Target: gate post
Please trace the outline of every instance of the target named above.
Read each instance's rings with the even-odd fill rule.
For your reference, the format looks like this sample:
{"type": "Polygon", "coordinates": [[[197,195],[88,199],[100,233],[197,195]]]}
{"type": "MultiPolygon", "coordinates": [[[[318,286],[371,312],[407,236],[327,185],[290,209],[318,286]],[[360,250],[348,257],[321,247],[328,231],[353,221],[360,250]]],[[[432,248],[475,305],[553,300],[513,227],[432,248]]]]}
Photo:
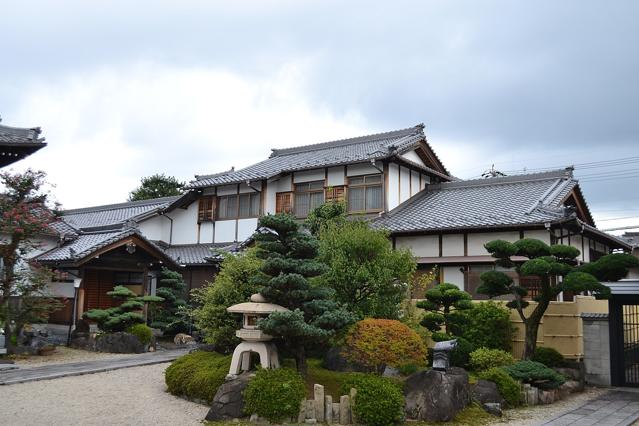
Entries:
{"type": "Polygon", "coordinates": [[[610,338],[608,313],[582,313],[581,316],[583,323],[583,338],[585,379],[588,384],[610,386],[611,382],[610,338]]]}

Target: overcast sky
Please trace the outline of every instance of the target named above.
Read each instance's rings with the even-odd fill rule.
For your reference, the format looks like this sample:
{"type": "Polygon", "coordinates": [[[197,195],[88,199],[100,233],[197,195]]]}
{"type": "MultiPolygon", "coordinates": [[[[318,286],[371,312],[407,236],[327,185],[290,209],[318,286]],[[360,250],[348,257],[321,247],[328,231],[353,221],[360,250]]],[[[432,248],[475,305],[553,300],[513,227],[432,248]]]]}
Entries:
{"type": "Polygon", "coordinates": [[[586,197],[600,228],[639,224],[639,145],[639,1],[396,1],[389,2],[299,1],[109,1],[24,1],[0,2],[0,114],[6,126],[41,126],[49,146],[13,168],[39,167],[48,173],[58,200],[67,208],[123,201],[143,176],[161,172],[189,181],[195,175],[242,167],[268,157],[270,149],[397,129],[425,122],[427,139],[452,173],[463,178],[476,177],[493,164],[505,172],[629,158],[613,167],[577,168],[586,197]]]}

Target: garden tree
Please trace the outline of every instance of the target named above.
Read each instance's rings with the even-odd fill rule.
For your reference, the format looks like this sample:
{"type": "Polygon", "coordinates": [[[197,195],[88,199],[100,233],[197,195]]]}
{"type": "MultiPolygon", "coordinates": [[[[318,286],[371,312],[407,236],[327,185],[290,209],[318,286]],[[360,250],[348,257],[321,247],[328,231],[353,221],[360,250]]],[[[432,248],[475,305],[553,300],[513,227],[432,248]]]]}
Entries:
{"type": "Polygon", "coordinates": [[[192,290],[192,296],[197,306],[193,312],[196,327],[204,334],[204,339],[207,343],[215,345],[216,351],[223,353],[230,353],[240,341],[235,334],[238,329],[242,328],[242,318],[235,314],[228,313],[226,310],[229,306],[248,301],[251,295],[259,291],[260,286],[252,283],[250,278],[258,273],[263,262],[255,256],[256,248],[250,248],[244,252],[235,254],[224,253],[220,270],[216,277],[214,282],[209,282],[203,288],[192,290]]]}
{"type": "Polygon", "coordinates": [[[320,235],[319,259],[330,267],[321,279],[322,283],[335,290],[335,300],[346,305],[350,311],[356,313],[360,318],[367,317],[397,319],[416,265],[413,255],[406,249],[393,250],[386,231],[372,229],[366,221],[356,221],[331,222],[326,224],[320,235]]]}
{"type": "Polygon", "coordinates": [[[286,214],[265,215],[259,219],[259,228],[264,230],[253,235],[257,245],[256,256],[264,261],[259,272],[253,276],[251,282],[261,288],[260,292],[268,302],[278,304],[289,309],[289,311],[272,313],[265,319],[258,323],[260,329],[270,335],[282,337],[285,346],[295,358],[297,370],[305,375],[307,371],[306,354],[307,346],[324,343],[338,331],[353,321],[354,317],[345,307],[333,300],[331,290],[317,283],[311,284],[308,279],[319,276],[327,270],[326,266],[317,260],[318,250],[318,243],[315,237],[301,231],[293,216],[286,214]]]}
{"type": "Polygon", "coordinates": [[[155,174],[141,179],[141,185],[130,192],[129,201],[137,201],[164,197],[181,195],[186,183],[178,181],[175,177],[162,174],[155,174]]]}
{"type": "Polygon", "coordinates": [[[520,278],[526,276],[535,276],[540,279],[539,294],[532,298],[537,304],[531,312],[526,313],[528,289],[516,284],[511,277],[500,271],[496,270],[485,272],[480,276],[482,282],[477,291],[492,298],[501,295],[511,295],[512,299],[507,305],[510,309],[515,309],[525,326],[525,338],[524,359],[530,359],[535,351],[539,324],[550,303],[563,291],[569,291],[574,293],[589,292],[601,298],[607,298],[610,292],[609,288],[601,284],[598,280],[620,279],[626,275],[629,267],[637,266],[639,262],[635,257],[627,254],[611,254],[604,256],[595,262],[578,267],[576,259],[580,253],[575,247],[561,245],[553,245],[549,246],[542,241],[534,239],[522,239],[512,243],[502,240],[495,240],[484,245],[488,252],[496,259],[495,264],[502,267],[514,269],[520,278]],[[512,261],[511,256],[522,256],[529,259],[521,264],[512,261]]]}
{"type": "Polygon", "coordinates": [[[470,294],[460,289],[456,285],[448,283],[442,283],[426,291],[424,300],[417,302],[417,307],[426,311],[420,324],[433,333],[433,340],[438,341],[447,340],[452,338],[452,336],[460,336],[463,332],[462,327],[466,321],[466,318],[462,312],[473,308],[472,300],[470,294]],[[445,328],[443,334],[441,332],[441,327],[445,328]]]}
{"type": "Polygon", "coordinates": [[[335,223],[340,224],[346,222],[346,204],[343,202],[339,202],[327,202],[314,209],[309,213],[305,223],[306,226],[313,236],[319,237],[321,232],[328,224],[335,223]]]}
{"type": "Polygon", "coordinates": [[[83,314],[84,318],[96,321],[100,329],[106,332],[114,332],[125,331],[130,327],[136,324],[141,324],[145,323],[144,315],[140,312],[144,307],[146,303],[158,303],[163,301],[163,298],[156,296],[139,296],[125,286],[118,285],[111,291],[107,292],[108,295],[115,299],[123,301],[118,306],[106,309],[93,309],[88,311],[83,314]]]}
{"type": "Polygon", "coordinates": [[[62,306],[47,294],[46,285],[49,280],[49,271],[36,265],[29,265],[29,259],[40,246],[39,239],[42,235],[52,234],[51,226],[57,219],[55,211],[49,204],[48,195],[43,189],[46,175],[41,171],[34,171],[30,169],[21,174],[0,173],[0,180],[5,190],[0,195],[0,255],[2,262],[0,277],[0,317],[4,319],[4,327],[8,352],[13,352],[14,337],[19,334],[24,323],[30,321],[46,321],[50,313],[62,306]],[[19,296],[18,303],[10,303],[10,298],[19,296]]]}
{"type": "Polygon", "coordinates": [[[182,276],[179,272],[173,271],[163,266],[159,278],[159,285],[156,290],[156,295],[162,298],[164,302],[154,304],[152,313],[153,319],[150,326],[160,329],[167,335],[174,335],[181,332],[186,332],[189,328],[189,324],[187,324],[180,312],[187,304],[183,297],[186,288],[186,284],[182,276]]]}

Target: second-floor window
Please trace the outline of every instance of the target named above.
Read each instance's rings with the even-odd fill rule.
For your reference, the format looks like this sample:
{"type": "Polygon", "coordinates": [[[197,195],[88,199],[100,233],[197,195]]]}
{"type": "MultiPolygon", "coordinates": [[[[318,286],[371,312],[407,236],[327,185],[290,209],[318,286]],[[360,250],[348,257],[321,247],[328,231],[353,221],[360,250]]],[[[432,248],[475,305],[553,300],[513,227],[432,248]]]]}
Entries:
{"type": "Polygon", "coordinates": [[[199,202],[198,211],[198,222],[202,222],[213,221],[215,217],[215,196],[205,196],[200,198],[199,202]]]}
{"type": "Polygon", "coordinates": [[[217,210],[218,214],[218,219],[223,220],[241,218],[250,218],[259,216],[260,206],[260,193],[253,192],[243,194],[222,196],[218,197],[218,206],[217,210]]]}
{"type": "Polygon", "coordinates": [[[378,212],[383,210],[383,201],[382,178],[381,174],[362,176],[350,177],[348,181],[348,213],[378,212]]]}
{"type": "Polygon", "coordinates": [[[315,181],[313,182],[308,182],[295,184],[294,199],[294,204],[293,202],[295,216],[301,218],[307,217],[309,212],[318,207],[324,203],[324,181],[315,181]]]}

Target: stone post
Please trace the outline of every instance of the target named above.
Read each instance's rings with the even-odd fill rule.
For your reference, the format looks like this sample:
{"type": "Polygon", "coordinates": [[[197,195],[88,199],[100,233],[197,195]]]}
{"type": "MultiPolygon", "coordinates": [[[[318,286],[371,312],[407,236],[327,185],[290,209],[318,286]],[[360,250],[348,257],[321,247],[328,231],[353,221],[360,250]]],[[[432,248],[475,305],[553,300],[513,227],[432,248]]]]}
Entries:
{"type": "Polygon", "coordinates": [[[326,395],[325,398],[324,410],[325,409],[324,419],[327,424],[332,424],[333,420],[333,409],[332,396],[330,395],[326,395]]]}
{"type": "Polygon", "coordinates": [[[355,399],[357,394],[357,390],[355,388],[351,388],[350,393],[350,403],[351,423],[353,424],[357,424],[357,421],[356,416],[354,412],[355,399]]]}
{"type": "Polygon", "coordinates": [[[339,423],[340,421],[340,403],[335,402],[333,403],[332,404],[332,418],[335,423],[339,423]]]}
{"type": "Polygon", "coordinates": [[[324,422],[325,414],[325,410],[324,405],[325,401],[324,386],[318,384],[314,384],[314,399],[315,417],[319,423],[324,422]]]}
{"type": "Polygon", "coordinates": [[[306,419],[316,419],[315,409],[315,405],[314,400],[306,400],[306,416],[305,414],[306,419]]]}
{"type": "Polygon", "coordinates": [[[347,425],[351,424],[350,413],[350,399],[348,395],[343,395],[340,397],[339,422],[342,425],[347,425]]]}
{"type": "Polygon", "coordinates": [[[607,386],[611,386],[609,324],[608,313],[582,313],[583,329],[584,362],[585,370],[585,379],[588,384],[607,386]]]}
{"type": "Polygon", "coordinates": [[[298,423],[304,423],[306,416],[306,401],[305,399],[301,401],[300,406],[300,411],[298,417],[298,423]]]}

